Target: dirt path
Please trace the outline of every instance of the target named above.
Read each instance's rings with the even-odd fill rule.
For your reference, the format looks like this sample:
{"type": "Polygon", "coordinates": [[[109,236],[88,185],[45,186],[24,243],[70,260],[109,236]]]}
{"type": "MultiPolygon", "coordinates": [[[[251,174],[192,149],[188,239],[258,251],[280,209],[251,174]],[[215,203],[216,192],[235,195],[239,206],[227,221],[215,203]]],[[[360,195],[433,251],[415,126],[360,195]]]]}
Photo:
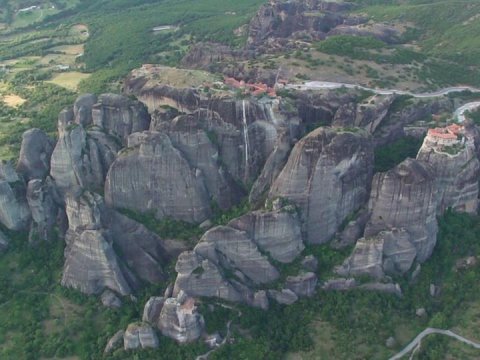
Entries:
{"type": "Polygon", "coordinates": [[[389,359],[390,360],[396,360],[400,359],[412,351],[416,351],[419,349],[422,339],[431,334],[439,334],[451,337],[457,340],[474,347],[475,348],[480,350],[480,344],[467,339],[449,330],[445,330],[433,328],[428,328],[423,331],[410,343],[400,352],[389,359]]]}

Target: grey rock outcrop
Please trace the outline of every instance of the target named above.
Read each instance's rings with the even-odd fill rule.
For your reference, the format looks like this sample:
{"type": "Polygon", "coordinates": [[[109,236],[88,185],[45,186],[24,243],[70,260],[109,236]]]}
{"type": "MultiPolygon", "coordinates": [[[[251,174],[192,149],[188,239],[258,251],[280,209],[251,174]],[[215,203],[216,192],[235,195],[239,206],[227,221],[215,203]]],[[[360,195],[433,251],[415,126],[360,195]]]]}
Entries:
{"type": "Polygon", "coordinates": [[[154,329],[150,326],[146,324],[140,323],[133,323],[128,326],[125,332],[123,337],[124,345],[124,350],[132,350],[142,348],[142,349],[151,348],[159,348],[159,341],[154,329]]]}
{"type": "Polygon", "coordinates": [[[101,300],[102,304],[106,307],[116,308],[120,308],[122,305],[122,303],[115,293],[107,289],[103,292],[101,296],[101,300]]]}
{"type": "Polygon", "coordinates": [[[23,176],[26,181],[33,179],[43,179],[49,173],[50,167],[50,160],[54,147],[53,141],[40,129],[31,129],[22,134],[22,141],[20,153],[17,165],[17,172],[23,176]]]}
{"type": "Polygon", "coordinates": [[[66,196],[66,211],[69,223],[69,228],[66,235],[67,246],[66,251],[66,259],[62,284],[76,288],[85,293],[99,293],[106,287],[122,295],[129,294],[138,284],[137,277],[151,283],[157,283],[164,280],[163,265],[174,256],[178,254],[185,249],[174,242],[164,241],[137,222],[106,207],[101,196],[86,191],[81,197],[77,198],[70,196],[66,196]],[[114,247],[120,251],[121,257],[116,254],[114,247]]]}
{"type": "Polygon", "coordinates": [[[34,239],[49,240],[52,238],[52,232],[57,220],[58,207],[54,200],[52,185],[50,181],[43,181],[39,179],[30,180],[27,186],[27,200],[32,216],[33,223],[32,223],[30,231],[30,240],[34,242],[34,239]]]}
{"type": "Polygon", "coordinates": [[[108,239],[106,234],[99,230],[85,230],[73,239],[69,239],[67,244],[66,257],[61,284],[64,286],[74,288],[86,294],[96,294],[101,292],[105,288],[109,288],[123,295],[131,294],[132,290],[127,278],[133,277],[121,266],[119,259],[113,249],[112,244],[108,239]]]}
{"type": "Polygon", "coordinates": [[[311,272],[316,272],[318,268],[318,260],[313,255],[309,255],[302,259],[301,264],[304,269],[311,272]]]}
{"type": "Polygon", "coordinates": [[[119,138],[125,145],[129,135],[133,133],[148,130],[150,126],[150,116],[146,107],[140,102],[121,95],[111,94],[101,94],[98,99],[98,103],[92,107],[92,116],[93,124],[100,128],[108,134],[119,138]]]}
{"type": "Polygon", "coordinates": [[[291,152],[289,159],[282,171],[273,184],[269,195],[269,199],[282,198],[292,202],[300,209],[305,232],[307,236],[307,242],[317,244],[326,242],[331,239],[345,219],[364,205],[368,199],[369,190],[373,171],[373,151],[370,137],[360,129],[354,132],[322,128],[318,128],[299,141],[291,152]]]}
{"type": "Polygon", "coordinates": [[[271,265],[266,256],[262,255],[254,241],[249,238],[247,233],[230,227],[220,226],[207,231],[195,248],[195,252],[201,256],[228,269],[234,269],[238,270],[255,284],[262,284],[271,282],[277,279],[279,274],[275,267],[271,265]]]}
{"type": "Polygon", "coordinates": [[[269,306],[269,303],[267,291],[263,290],[261,290],[254,293],[253,298],[251,305],[251,306],[255,307],[260,308],[263,310],[268,310],[269,306]]]}
{"type": "Polygon", "coordinates": [[[106,354],[110,353],[121,346],[122,346],[125,332],[124,330],[120,330],[112,336],[109,340],[104,350],[105,355],[106,354]]]}
{"type": "Polygon", "coordinates": [[[19,231],[27,228],[31,218],[31,213],[26,198],[26,190],[25,183],[18,176],[10,162],[2,162],[0,165],[0,222],[6,227],[11,230],[19,231]]]}
{"type": "Polygon", "coordinates": [[[315,292],[318,279],[316,275],[311,272],[306,273],[296,276],[288,276],[286,280],[285,287],[290,290],[294,292],[298,297],[309,297],[313,296],[315,292]]]}
{"type": "Polygon", "coordinates": [[[280,304],[285,305],[290,305],[298,301],[298,296],[292,291],[288,289],[284,289],[280,291],[276,290],[268,290],[268,296],[280,304]]]}
{"type": "Polygon", "coordinates": [[[165,297],[151,297],[147,302],[144,307],[144,309],[142,319],[143,322],[148,323],[155,325],[157,324],[162,309],[165,301],[165,297]]]}
{"type": "Polygon", "coordinates": [[[300,222],[294,208],[284,208],[279,210],[268,212],[256,211],[247,214],[230,222],[229,226],[246,232],[251,239],[255,242],[262,251],[268,252],[273,259],[283,263],[289,263],[295,259],[304,249],[302,238],[300,222]]]}
{"type": "Polygon", "coordinates": [[[360,104],[350,103],[341,106],[335,114],[332,126],[345,127],[359,127],[363,128],[370,133],[373,134],[382,123],[386,117],[395,98],[393,95],[383,96],[379,95],[375,95],[360,104]]]}
{"type": "Polygon", "coordinates": [[[205,323],[202,315],[197,312],[194,299],[187,296],[182,290],[176,298],[170,298],[166,299],[161,312],[158,324],[158,326],[163,335],[171,338],[180,343],[188,343],[196,340],[203,334],[205,323]]]}
{"type": "Polygon", "coordinates": [[[192,251],[182,253],[178,258],[176,265],[176,270],[178,274],[175,285],[174,294],[182,290],[193,296],[216,297],[233,302],[242,302],[263,308],[268,305],[261,293],[252,289],[275,281],[280,275],[278,271],[263,253],[268,253],[271,258],[280,262],[289,263],[298,257],[304,248],[299,219],[293,207],[281,207],[272,211],[254,211],[231,221],[227,226],[217,226],[207,231],[192,251]]]}
{"type": "Polygon", "coordinates": [[[153,211],[157,219],[162,219],[168,217],[189,222],[200,223],[207,219],[211,213],[210,203],[207,190],[201,178],[195,176],[195,172],[181,153],[173,145],[167,135],[157,132],[144,132],[131,135],[128,141],[129,148],[121,152],[111,167],[107,176],[105,188],[105,198],[108,205],[120,209],[128,209],[142,212],[153,211]]]}
{"type": "Polygon", "coordinates": [[[93,106],[97,103],[98,99],[94,94],[86,94],[79,96],[76,100],[74,104],[73,110],[74,114],[74,119],[75,123],[86,127],[92,124],[93,122],[92,114],[92,110],[93,106]]]}
{"type": "Polygon", "coordinates": [[[365,237],[370,237],[384,230],[399,229],[404,229],[410,236],[411,241],[417,252],[417,260],[423,262],[430,256],[436,243],[437,226],[436,217],[436,205],[434,179],[434,174],[430,166],[423,162],[411,159],[407,159],[388,172],[376,174],[373,180],[369,208],[371,212],[371,216],[365,230],[365,237]]]}
{"type": "Polygon", "coordinates": [[[73,111],[70,109],[62,112],[59,117],[59,139],[52,154],[51,163],[51,175],[60,191],[64,193],[68,192],[75,195],[79,195],[84,189],[96,190],[103,189],[104,181],[107,171],[121,146],[107,135],[99,131],[93,130],[87,132],[82,125],[75,124],[73,111]]]}
{"type": "Polygon", "coordinates": [[[422,262],[429,258],[436,243],[437,228],[435,188],[433,171],[429,165],[417,160],[407,159],[396,167],[388,172],[376,174],[373,180],[372,190],[369,205],[370,218],[365,229],[364,237],[357,242],[352,255],[337,269],[338,273],[344,276],[367,275],[377,278],[382,278],[386,274],[403,274],[411,268],[415,260],[422,262]]]}

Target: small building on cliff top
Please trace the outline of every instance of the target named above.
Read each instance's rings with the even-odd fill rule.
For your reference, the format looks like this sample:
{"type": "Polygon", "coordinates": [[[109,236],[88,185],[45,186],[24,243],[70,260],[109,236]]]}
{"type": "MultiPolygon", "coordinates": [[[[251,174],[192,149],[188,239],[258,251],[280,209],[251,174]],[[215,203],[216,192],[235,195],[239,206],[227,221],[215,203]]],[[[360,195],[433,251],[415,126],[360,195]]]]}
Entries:
{"type": "Polygon", "coordinates": [[[429,129],[427,135],[428,140],[439,145],[450,146],[455,145],[463,141],[464,141],[464,127],[460,125],[456,124],[452,124],[442,128],[437,128],[429,129]]]}

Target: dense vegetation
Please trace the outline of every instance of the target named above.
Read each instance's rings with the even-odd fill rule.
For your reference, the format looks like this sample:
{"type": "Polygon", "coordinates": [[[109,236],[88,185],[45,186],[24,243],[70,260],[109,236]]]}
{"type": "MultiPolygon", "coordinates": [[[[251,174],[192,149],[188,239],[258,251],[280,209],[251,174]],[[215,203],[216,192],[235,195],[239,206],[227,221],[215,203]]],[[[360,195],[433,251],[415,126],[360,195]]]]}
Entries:
{"type": "MultiPolygon", "coordinates": [[[[287,352],[310,351],[313,359],[322,348],[319,338],[329,333],[329,340],[334,347],[331,353],[337,359],[358,358],[383,359],[395,352],[384,346],[385,339],[391,336],[400,336],[399,331],[406,333],[402,341],[408,341],[426,326],[448,328],[456,326],[472,302],[480,304],[479,266],[455,270],[456,259],[480,253],[480,218],[448,212],[441,220],[437,247],[432,258],[423,265],[421,274],[414,284],[407,284],[408,277],[396,279],[402,284],[404,294],[403,298],[371,292],[320,292],[311,299],[305,299],[289,307],[275,305],[267,312],[242,306],[226,309],[208,301],[201,308],[205,315],[209,331],[219,330],[224,333],[226,322],[231,318],[234,343],[223,347],[213,354],[212,359],[279,359],[287,352]],[[431,282],[442,289],[440,295],[432,299],[428,290],[431,282]],[[423,306],[429,314],[427,318],[416,318],[414,310],[423,306]],[[208,303],[214,305],[215,312],[209,311],[208,303]]],[[[142,292],[135,303],[124,299],[124,304],[120,310],[101,308],[97,297],[87,297],[59,286],[63,256],[63,242],[56,240],[33,247],[26,242],[26,235],[7,233],[12,239],[12,245],[7,253],[0,257],[0,344],[0,357],[7,359],[35,359],[42,357],[60,357],[76,355],[81,359],[99,358],[109,337],[119,329],[140,318],[142,307],[148,294],[161,293],[162,285],[142,292]]],[[[135,352],[136,359],[187,359],[205,351],[205,345],[197,344],[181,347],[162,336],[160,350],[135,352]]],[[[434,339],[426,342],[418,356],[422,358],[436,359],[448,352],[455,358],[462,357],[464,349],[455,347],[449,348],[450,343],[434,339]]],[[[321,278],[329,277],[324,270],[340,263],[342,257],[326,246],[318,246],[306,250],[319,255],[322,267],[319,272],[321,278]]],[[[131,359],[133,355],[119,350],[112,359],[131,359]]]]}
{"type": "Polygon", "coordinates": [[[407,158],[415,158],[422,144],[422,140],[414,137],[403,137],[388,144],[378,147],[375,151],[375,172],[384,172],[393,168],[407,158]]]}

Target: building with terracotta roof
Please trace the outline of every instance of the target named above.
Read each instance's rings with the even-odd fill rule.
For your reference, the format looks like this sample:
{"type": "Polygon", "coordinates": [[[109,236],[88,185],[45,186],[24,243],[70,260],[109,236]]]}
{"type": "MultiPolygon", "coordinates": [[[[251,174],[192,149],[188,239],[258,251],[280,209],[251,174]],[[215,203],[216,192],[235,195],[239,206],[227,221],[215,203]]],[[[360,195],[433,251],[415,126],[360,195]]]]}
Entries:
{"type": "Polygon", "coordinates": [[[464,127],[457,124],[452,124],[442,128],[437,128],[429,129],[427,135],[427,139],[432,142],[434,142],[440,145],[451,146],[456,144],[460,142],[463,136],[464,132],[464,127]]]}

